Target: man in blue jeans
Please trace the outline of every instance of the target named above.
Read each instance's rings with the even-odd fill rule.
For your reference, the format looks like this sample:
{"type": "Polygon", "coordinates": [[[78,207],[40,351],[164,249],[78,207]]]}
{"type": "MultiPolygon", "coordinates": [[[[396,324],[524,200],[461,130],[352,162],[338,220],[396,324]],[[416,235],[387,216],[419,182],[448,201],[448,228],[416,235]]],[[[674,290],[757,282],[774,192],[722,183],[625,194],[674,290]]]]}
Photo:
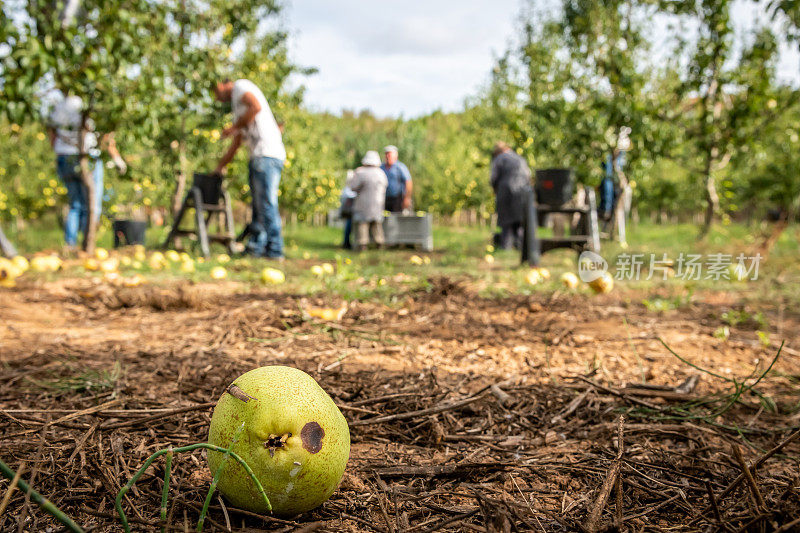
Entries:
{"type": "MultiPolygon", "coordinates": [[[[56,171],[68,192],[69,210],[65,223],[65,239],[67,251],[75,250],[79,231],[86,232],[89,219],[88,191],[82,179],[80,166],[79,134],[82,118],[82,103],[79,97],[72,95],[64,98],[55,105],[48,119],[48,129],[51,145],[56,155],[56,171]]],[[[101,156],[101,147],[111,156],[115,165],[123,175],[128,168],[117,149],[113,132],[103,135],[99,144],[92,120],[87,120],[86,126],[88,130],[84,135],[84,153],[88,155],[93,170],[92,175],[95,192],[95,211],[99,219],[102,210],[104,168],[101,156]]]]}
{"type": "Polygon", "coordinates": [[[247,246],[247,252],[255,256],[283,260],[283,243],[281,221],[278,205],[278,192],[281,174],[286,156],[280,129],[261,90],[249,80],[240,79],[235,81],[227,80],[217,83],[214,88],[216,99],[221,102],[231,102],[234,123],[222,131],[222,137],[233,137],[232,144],[217,165],[216,172],[222,175],[243,141],[247,144],[250,154],[248,169],[250,190],[252,198],[252,218],[250,226],[250,239],[247,246]]]}

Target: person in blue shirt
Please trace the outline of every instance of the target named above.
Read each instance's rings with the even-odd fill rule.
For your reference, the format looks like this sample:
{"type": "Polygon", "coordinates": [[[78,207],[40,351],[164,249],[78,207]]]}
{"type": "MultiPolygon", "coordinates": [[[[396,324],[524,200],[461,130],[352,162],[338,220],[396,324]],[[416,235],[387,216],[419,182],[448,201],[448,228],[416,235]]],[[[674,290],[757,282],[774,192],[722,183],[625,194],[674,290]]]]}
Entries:
{"type": "Polygon", "coordinates": [[[385,162],[381,167],[386,174],[388,179],[388,186],[386,190],[385,210],[391,212],[400,212],[411,208],[413,185],[412,179],[409,171],[405,164],[398,160],[398,150],[396,146],[390,145],[385,147],[385,162]]]}

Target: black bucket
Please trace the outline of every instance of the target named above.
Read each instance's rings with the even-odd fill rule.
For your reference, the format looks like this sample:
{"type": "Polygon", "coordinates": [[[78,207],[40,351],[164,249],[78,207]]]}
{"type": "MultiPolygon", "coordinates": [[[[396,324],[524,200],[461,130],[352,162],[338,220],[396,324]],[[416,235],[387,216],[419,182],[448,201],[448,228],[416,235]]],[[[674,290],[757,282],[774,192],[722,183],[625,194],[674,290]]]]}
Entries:
{"type": "Polygon", "coordinates": [[[222,194],[222,177],[218,174],[211,174],[195,173],[193,187],[197,187],[201,192],[203,204],[214,205],[218,204],[222,194]]]}
{"type": "Polygon", "coordinates": [[[145,234],[147,225],[145,221],[123,220],[114,220],[112,224],[112,228],[114,235],[114,248],[145,243],[145,234]]]}
{"type": "Polygon", "coordinates": [[[571,200],[573,196],[574,181],[574,173],[572,169],[564,168],[553,168],[549,169],[536,170],[536,187],[537,203],[555,207],[564,205],[571,200]]]}

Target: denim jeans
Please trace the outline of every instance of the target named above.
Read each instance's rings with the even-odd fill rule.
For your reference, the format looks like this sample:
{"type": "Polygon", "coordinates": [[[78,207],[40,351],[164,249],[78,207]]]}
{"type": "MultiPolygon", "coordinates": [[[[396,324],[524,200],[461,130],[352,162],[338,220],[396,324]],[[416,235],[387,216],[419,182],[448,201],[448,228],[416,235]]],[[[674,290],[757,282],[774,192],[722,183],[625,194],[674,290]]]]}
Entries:
{"type": "Polygon", "coordinates": [[[247,247],[250,254],[272,258],[283,257],[283,244],[281,220],[278,205],[278,190],[284,161],[275,158],[265,157],[256,157],[249,160],[249,183],[252,200],[252,207],[251,236],[247,247]]]}
{"type": "MultiPolygon", "coordinates": [[[[75,155],[57,155],[57,173],[67,190],[69,210],[65,223],[65,241],[68,246],[76,246],[79,231],[86,231],[89,216],[88,205],[88,191],[82,181],[79,156],[75,155]]],[[[104,170],[101,159],[94,160],[93,178],[96,194],[96,209],[99,217],[102,207],[104,170]]]]}

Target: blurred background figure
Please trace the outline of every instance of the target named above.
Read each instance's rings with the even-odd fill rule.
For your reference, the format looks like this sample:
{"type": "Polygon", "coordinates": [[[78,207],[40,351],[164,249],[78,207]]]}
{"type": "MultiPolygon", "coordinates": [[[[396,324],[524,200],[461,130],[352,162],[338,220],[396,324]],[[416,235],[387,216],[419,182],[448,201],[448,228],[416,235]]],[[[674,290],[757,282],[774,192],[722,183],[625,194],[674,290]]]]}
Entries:
{"type": "Polygon", "coordinates": [[[356,229],[357,243],[357,250],[362,251],[367,249],[371,239],[378,247],[382,247],[384,243],[384,237],[382,225],[388,179],[386,174],[381,168],[381,160],[377,151],[368,151],[362,160],[362,166],[356,169],[353,175],[345,185],[356,194],[353,206],[352,219],[356,229]]]}
{"type": "Polygon", "coordinates": [[[398,160],[398,149],[393,144],[385,147],[384,151],[385,155],[385,162],[381,167],[388,179],[388,186],[386,192],[385,207],[386,211],[398,213],[411,208],[412,202],[413,182],[409,171],[406,165],[398,160]]]}
{"type": "Polygon", "coordinates": [[[497,223],[501,230],[499,245],[501,249],[510,249],[518,245],[521,241],[522,227],[526,194],[531,187],[531,172],[525,160],[515,152],[504,142],[497,142],[493,150],[490,182],[496,196],[497,223]]]}
{"type": "Polygon", "coordinates": [[[250,153],[248,169],[252,204],[251,232],[247,252],[257,257],[283,259],[283,246],[282,227],[278,204],[278,190],[286,154],[282,138],[282,126],[277,123],[261,90],[251,81],[244,79],[234,81],[225,80],[216,84],[214,88],[215,96],[219,102],[231,102],[234,124],[223,129],[222,136],[234,138],[231,145],[217,165],[216,173],[223,174],[243,141],[247,143],[250,153]]]}
{"type": "Polygon", "coordinates": [[[117,149],[113,132],[103,135],[99,143],[93,120],[87,120],[82,151],[79,147],[80,130],[83,117],[83,103],[79,97],[73,95],[65,98],[55,104],[48,118],[48,133],[51,146],[55,152],[57,174],[67,190],[69,202],[69,209],[65,223],[65,242],[68,252],[76,248],[79,231],[86,232],[89,221],[89,193],[81,175],[80,162],[81,152],[89,156],[95,194],[95,208],[98,218],[101,214],[104,188],[104,168],[101,156],[103,149],[110,155],[115,166],[123,175],[127,170],[127,166],[117,149]]]}
{"type": "MultiPolygon", "coordinates": [[[[343,242],[342,247],[345,249],[352,249],[351,237],[353,222],[353,205],[357,194],[345,184],[340,197],[340,204],[339,217],[345,221],[344,228],[343,242]]],[[[354,170],[347,170],[346,184],[350,182],[354,176],[354,170]]]]}

